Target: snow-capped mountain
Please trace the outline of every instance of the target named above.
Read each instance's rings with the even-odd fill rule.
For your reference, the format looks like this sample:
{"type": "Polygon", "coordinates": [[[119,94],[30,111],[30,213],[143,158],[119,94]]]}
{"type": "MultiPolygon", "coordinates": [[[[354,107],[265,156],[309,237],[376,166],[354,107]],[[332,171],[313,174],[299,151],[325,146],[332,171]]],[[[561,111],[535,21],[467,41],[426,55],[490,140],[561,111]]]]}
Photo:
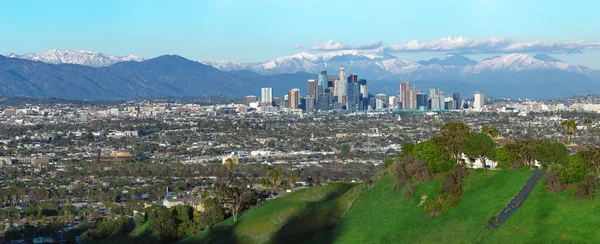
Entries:
{"type": "Polygon", "coordinates": [[[490,72],[510,72],[554,70],[572,72],[596,79],[600,78],[600,72],[578,65],[572,65],[561,61],[546,54],[540,54],[533,56],[517,53],[505,54],[478,62],[462,56],[454,55],[443,58],[435,58],[418,62],[399,58],[379,50],[371,51],[346,50],[334,52],[326,52],[314,54],[303,52],[290,56],[280,57],[270,61],[254,63],[244,63],[224,61],[202,61],[200,62],[225,71],[248,70],[262,74],[275,74],[300,72],[317,73],[322,70],[326,70],[332,75],[336,75],[338,67],[343,67],[348,71],[362,76],[380,80],[401,78],[411,80],[452,80],[478,74],[490,72]]]}
{"type": "Polygon", "coordinates": [[[83,51],[61,50],[54,49],[45,52],[37,53],[30,53],[21,55],[17,55],[13,53],[7,55],[7,57],[25,59],[54,64],[76,64],[94,67],[105,67],[119,62],[132,61],[140,62],[144,60],[143,58],[134,55],[120,56],[115,56],[89,51],[83,51]]]}

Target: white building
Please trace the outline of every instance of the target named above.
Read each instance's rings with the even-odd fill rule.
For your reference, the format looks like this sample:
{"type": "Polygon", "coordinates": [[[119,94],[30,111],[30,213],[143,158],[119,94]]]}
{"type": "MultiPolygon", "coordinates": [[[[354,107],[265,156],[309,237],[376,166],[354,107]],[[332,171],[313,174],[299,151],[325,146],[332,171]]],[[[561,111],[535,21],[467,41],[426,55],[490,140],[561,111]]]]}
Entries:
{"type": "Polygon", "coordinates": [[[261,102],[264,103],[272,103],[272,88],[261,88],[261,102]]]}
{"type": "Polygon", "coordinates": [[[484,107],[485,104],[484,99],[484,94],[480,92],[476,92],[474,95],[474,107],[473,105],[474,110],[478,111],[482,111],[484,107]]]}

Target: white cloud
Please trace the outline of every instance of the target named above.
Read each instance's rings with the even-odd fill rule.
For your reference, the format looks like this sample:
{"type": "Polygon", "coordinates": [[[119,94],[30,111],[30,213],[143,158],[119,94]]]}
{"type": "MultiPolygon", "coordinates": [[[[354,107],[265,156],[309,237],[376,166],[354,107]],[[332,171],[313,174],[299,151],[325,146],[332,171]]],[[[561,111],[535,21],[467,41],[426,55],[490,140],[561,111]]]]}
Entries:
{"type": "Polygon", "coordinates": [[[438,40],[423,42],[415,40],[404,44],[394,44],[384,49],[389,52],[439,52],[462,53],[499,53],[522,52],[522,53],[533,52],[566,53],[576,53],[590,49],[600,49],[600,43],[585,43],[584,41],[562,42],[555,42],[539,41],[527,42],[513,41],[506,38],[500,38],[492,37],[484,39],[475,39],[463,37],[446,37],[438,40]]]}
{"type": "Polygon", "coordinates": [[[315,51],[324,51],[347,50],[367,50],[381,48],[383,45],[383,41],[374,41],[368,42],[359,46],[355,47],[340,42],[336,42],[332,40],[322,43],[318,43],[312,46],[311,49],[315,51]]]}
{"type": "Polygon", "coordinates": [[[297,45],[296,44],[295,49],[303,49],[306,47],[303,45],[297,45]]]}

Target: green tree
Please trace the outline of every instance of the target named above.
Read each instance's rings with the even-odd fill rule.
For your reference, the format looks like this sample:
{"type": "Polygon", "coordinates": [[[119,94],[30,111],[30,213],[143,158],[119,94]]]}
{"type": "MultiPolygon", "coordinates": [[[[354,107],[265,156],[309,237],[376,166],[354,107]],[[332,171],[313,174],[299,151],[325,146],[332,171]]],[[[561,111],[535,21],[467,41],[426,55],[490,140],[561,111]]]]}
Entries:
{"type": "Polygon", "coordinates": [[[223,199],[227,199],[230,204],[231,208],[230,208],[232,216],[234,223],[238,221],[239,215],[244,209],[251,198],[252,192],[239,181],[237,179],[228,184],[224,184],[220,185],[220,193],[223,199]]]}
{"type": "Polygon", "coordinates": [[[558,142],[542,141],[536,149],[534,153],[534,158],[539,161],[543,168],[547,168],[554,164],[557,164],[563,162],[567,156],[569,152],[567,148],[565,147],[563,143],[558,142]]]}
{"type": "Polygon", "coordinates": [[[580,155],[576,154],[570,156],[567,165],[563,167],[560,173],[562,182],[566,184],[571,183],[578,183],[582,181],[589,172],[590,167],[589,166],[580,155]]]}
{"type": "Polygon", "coordinates": [[[151,220],[150,229],[153,231],[159,232],[162,240],[166,242],[174,240],[176,237],[176,223],[172,216],[171,211],[164,206],[160,206],[153,210],[150,219],[151,220]]]}
{"type": "Polygon", "coordinates": [[[514,154],[523,164],[528,165],[532,170],[535,164],[534,158],[535,152],[540,143],[540,140],[534,139],[524,139],[518,140],[516,142],[508,144],[506,146],[510,152],[514,154]]]}
{"type": "Polygon", "coordinates": [[[584,122],[584,124],[586,127],[586,137],[590,137],[589,136],[590,125],[592,124],[592,121],[590,119],[586,118],[585,117],[583,124],[584,122]]]}
{"type": "Polygon", "coordinates": [[[496,149],[495,156],[495,160],[498,162],[499,166],[506,167],[518,161],[515,155],[506,147],[503,147],[501,148],[496,149]]]}
{"type": "Polygon", "coordinates": [[[284,174],[282,170],[278,168],[274,169],[272,169],[268,170],[266,176],[269,181],[270,185],[274,187],[276,189],[280,189],[278,188],[282,185],[284,178],[284,174]]]}
{"type": "Polygon", "coordinates": [[[208,197],[203,199],[202,203],[204,210],[200,213],[195,212],[194,217],[195,222],[206,228],[212,228],[213,225],[218,223],[224,219],[223,212],[220,202],[215,198],[210,198],[208,197]]]}
{"type": "Polygon", "coordinates": [[[568,138],[568,143],[571,144],[572,144],[572,140],[573,134],[576,132],[578,123],[574,120],[570,120],[566,122],[567,126],[567,129],[569,137],[568,138]]]}
{"type": "Polygon", "coordinates": [[[600,148],[598,147],[592,147],[594,148],[589,148],[585,150],[579,151],[578,154],[588,163],[592,166],[593,166],[594,171],[599,172],[600,172],[600,148]]]}
{"type": "Polygon", "coordinates": [[[413,151],[416,146],[415,144],[410,142],[406,142],[401,145],[401,151],[400,156],[403,157],[412,154],[413,151]]]}
{"type": "Polygon", "coordinates": [[[351,151],[350,145],[349,145],[345,143],[340,146],[340,150],[341,154],[345,155],[349,155],[350,153],[350,149],[351,151]]]}
{"type": "Polygon", "coordinates": [[[462,145],[462,150],[467,156],[471,157],[478,158],[482,164],[485,172],[487,172],[486,163],[486,159],[494,157],[494,149],[495,145],[493,141],[487,134],[481,133],[470,133],[464,141],[462,145]]]}
{"type": "Polygon", "coordinates": [[[449,152],[452,157],[457,159],[460,157],[460,153],[462,142],[465,140],[469,133],[470,129],[468,126],[461,122],[448,122],[443,125],[440,130],[441,135],[436,137],[432,138],[438,145],[442,146],[445,150],[449,152]]]}
{"type": "Polygon", "coordinates": [[[431,173],[435,173],[446,172],[452,169],[454,163],[450,159],[447,154],[443,153],[435,142],[431,140],[427,140],[417,144],[413,150],[413,155],[417,158],[423,160],[427,163],[428,168],[431,173]]]}

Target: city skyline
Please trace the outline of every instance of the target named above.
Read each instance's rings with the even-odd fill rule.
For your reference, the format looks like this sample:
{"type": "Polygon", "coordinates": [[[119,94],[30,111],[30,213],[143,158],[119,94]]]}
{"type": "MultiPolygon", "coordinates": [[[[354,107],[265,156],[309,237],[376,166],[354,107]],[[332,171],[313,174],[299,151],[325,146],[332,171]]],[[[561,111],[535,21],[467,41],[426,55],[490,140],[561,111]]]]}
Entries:
{"type": "Polygon", "coordinates": [[[597,59],[600,37],[596,30],[600,20],[593,10],[599,8],[600,3],[588,1],[573,2],[515,1],[460,1],[456,2],[438,1],[380,1],[359,3],[305,1],[294,3],[271,1],[252,3],[241,1],[209,1],[181,3],[133,0],[92,2],[68,1],[49,2],[33,0],[33,9],[31,3],[7,2],[0,12],[0,26],[4,31],[0,53],[36,53],[52,49],[89,50],[116,55],[132,54],[147,58],[168,54],[176,54],[195,60],[225,60],[245,62],[259,62],[304,51],[315,53],[331,50],[366,50],[381,49],[388,53],[403,58],[418,60],[444,56],[450,53],[462,53],[475,60],[509,52],[535,53],[542,52],[551,53],[561,60],[600,69],[597,59]],[[331,14],[359,13],[365,18],[330,18],[326,21],[318,21],[311,17],[316,9],[326,9],[331,14]],[[357,35],[346,35],[349,29],[359,30],[357,35]]]}

